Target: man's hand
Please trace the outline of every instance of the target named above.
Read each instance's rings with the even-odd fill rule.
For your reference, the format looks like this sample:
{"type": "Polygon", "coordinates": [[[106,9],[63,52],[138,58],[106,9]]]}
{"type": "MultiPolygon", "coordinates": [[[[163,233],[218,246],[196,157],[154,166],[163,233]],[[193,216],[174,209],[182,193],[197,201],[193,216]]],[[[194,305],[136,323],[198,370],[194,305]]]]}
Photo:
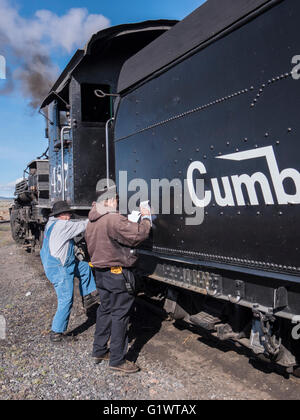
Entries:
{"type": "Polygon", "coordinates": [[[140,206],[140,212],[142,217],[146,216],[150,216],[151,214],[151,212],[147,209],[145,208],[140,206]]]}

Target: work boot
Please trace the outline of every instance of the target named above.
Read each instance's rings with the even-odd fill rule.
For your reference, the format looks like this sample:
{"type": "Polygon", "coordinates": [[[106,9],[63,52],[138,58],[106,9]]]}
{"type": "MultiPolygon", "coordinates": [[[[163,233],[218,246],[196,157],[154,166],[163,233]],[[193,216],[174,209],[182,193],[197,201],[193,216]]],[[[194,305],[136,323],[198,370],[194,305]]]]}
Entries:
{"type": "Polygon", "coordinates": [[[110,351],[108,350],[104,355],[100,356],[93,356],[94,363],[97,364],[101,363],[103,361],[109,361],[110,357],[110,351]]]}
{"type": "Polygon", "coordinates": [[[109,368],[113,370],[118,371],[129,374],[138,372],[140,369],[136,364],[127,360],[121,364],[117,366],[109,366],[109,368]]]}
{"type": "Polygon", "coordinates": [[[50,341],[53,342],[71,341],[76,341],[75,337],[73,335],[69,335],[64,333],[59,333],[52,331],[50,333],[50,341]]]}
{"type": "Polygon", "coordinates": [[[96,291],[82,297],[82,302],[84,309],[88,309],[94,305],[96,304],[100,304],[100,297],[98,292],[96,291]]]}

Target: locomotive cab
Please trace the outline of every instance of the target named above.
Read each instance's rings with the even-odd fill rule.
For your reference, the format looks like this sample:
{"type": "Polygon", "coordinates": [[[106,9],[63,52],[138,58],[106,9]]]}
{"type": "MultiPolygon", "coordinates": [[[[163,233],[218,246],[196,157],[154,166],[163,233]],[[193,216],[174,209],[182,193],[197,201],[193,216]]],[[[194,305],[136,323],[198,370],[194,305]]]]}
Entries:
{"type": "Polygon", "coordinates": [[[119,26],[100,31],[93,36],[83,50],[78,50],[69,63],[43,102],[41,108],[47,115],[47,131],[49,140],[50,208],[56,200],[67,200],[78,217],[86,217],[95,196],[97,182],[107,176],[114,179],[114,144],[106,138],[111,135],[111,124],[114,114],[114,103],[118,95],[115,94],[122,65],[126,60],[174,25],[176,21],[159,20],[119,26]]]}

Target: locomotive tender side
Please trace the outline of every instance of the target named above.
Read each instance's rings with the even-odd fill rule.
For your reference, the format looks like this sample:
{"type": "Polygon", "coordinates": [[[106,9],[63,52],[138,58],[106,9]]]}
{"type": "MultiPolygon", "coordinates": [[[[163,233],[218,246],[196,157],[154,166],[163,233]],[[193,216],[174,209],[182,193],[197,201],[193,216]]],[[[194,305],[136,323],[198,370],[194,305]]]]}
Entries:
{"type": "MultiPolygon", "coordinates": [[[[298,322],[300,313],[299,208],[300,201],[299,142],[300,125],[298,114],[300,104],[298,22],[300,3],[296,0],[270,1],[222,1],[210,0],[192,14],[124,64],[120,77],[118,90],[121,96],[116,117],[115,134],[116,178],[121,173],[126,175],[128,184],[141,179],[146,182],[150,191],[153,180],[176,181],[186,188],[195,208],[203,208],[204,221],[197,225],[186,225],[186,214],[176,214],[175,204],[170,214],[157,214],[152,241],[139,250],[141,267],[146,268],[150,277],[169,287],[166,307],[176,317],[206,328],[222,339],[228,338],[238,340],[258,354],[291,369],[299,363],[299,336],[291,321],[298,322]],[[196,180],[204,180],[204,195],[196,195],[196,180]]],[[[171,191],[160,189],[160,200],[171,191]]]]}

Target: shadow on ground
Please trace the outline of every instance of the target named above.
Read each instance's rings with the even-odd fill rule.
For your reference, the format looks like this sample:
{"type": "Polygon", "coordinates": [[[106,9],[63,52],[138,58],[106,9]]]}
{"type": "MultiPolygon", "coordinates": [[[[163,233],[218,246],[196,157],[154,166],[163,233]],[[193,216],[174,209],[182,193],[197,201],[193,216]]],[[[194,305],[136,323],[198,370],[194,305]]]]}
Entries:
{"type": "Polygon", "coordinates": [[[131,345],[126,358],[130,361],[135,362],[144,346],[160,331],[162,324],[163,319],[151,313],[137,302],[135,302],[132,311],[131,318],[131,322],[128,335],[129,341],[131,345]]]}

